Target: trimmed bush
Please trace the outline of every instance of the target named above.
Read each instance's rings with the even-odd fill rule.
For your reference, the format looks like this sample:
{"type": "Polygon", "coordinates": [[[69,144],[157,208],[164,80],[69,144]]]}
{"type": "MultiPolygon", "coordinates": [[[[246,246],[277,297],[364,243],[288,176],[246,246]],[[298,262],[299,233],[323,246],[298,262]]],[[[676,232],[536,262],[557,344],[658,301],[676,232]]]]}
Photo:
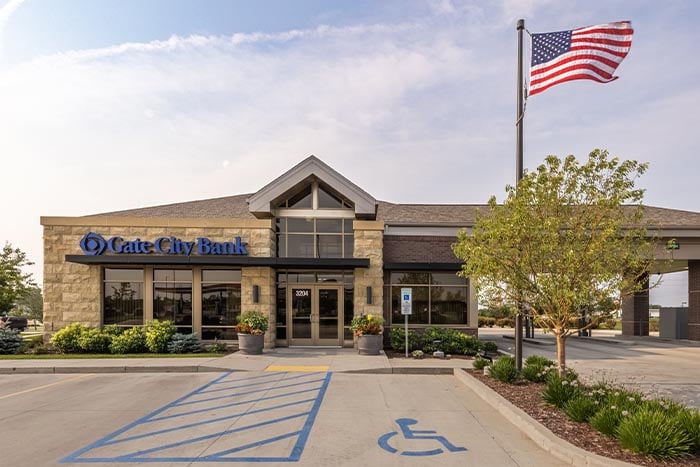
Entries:
{"type": "Polygon", "coordinates": [[[0,328],[0,354],[16,354],[19,350],[22,345],[22,338],[18,331],[8,328],[0,328]]]}
{"type": "Polygon", "coordinates": [[[481,327],[490,327],[490,328],[496,325],[496,318],[490,317],[479,317],[478,320],[478,326],[481,327]]]}
{"type": "Polygon", "coordinates": [[[102,332],[113,337],[115,337],[120,335],[127,329],[116,325],[108,325],[103,327],[102,332]]]}
{"type": "Polygon", "coordinates": [[[154,320],[146,324],[145,328],[146,340],[146,347],[149,352],[156,353],[162,353],[166,352],[168,343],[173,335],[176,333],[176,329],[172,322],[167,320],[164,321],[154,320]]]}
{"type": "Polygon", "coordinates": [[[589,422],[593,428],[602,433],[609,436],[615,436],[619,424],[622,418],[621,410],[613,406],[610,407],[605,407],[600,410],[594,415],[590,417],[589,422]]]}
{"type": "Polygon", "coordinates": [[[499,318],[501,319],[497,319],[496,324],[498,327],[504,328],[508,327],[510,328],[514,327],[514,319],[512,318],[499,318]]]}
{"type": "Polygon", "coordinates": [[[177,333],[172,336],[170,341],[167,346],[168,352],[177,354],[186,353],[199,353],[202,349],[201,343],[198,337],[194,334],[185,334],[177,333]]]}
{"type": "Polygon", "coordinates": [[[82,351],[79,341],[80,336],[85,332],[88,331],[88,328],[79,323],[72,323],[55,333],[52,337],[50,341],[54,348],[63,353],[77,353],[82,351]]]}
{"type": "Polygon", "coordinates": [[[483,358],[477,357],[473,362],[473,368],[480,371],[487,366],[488,366],[492,363],[491,362],[483,358]]]}
{"type": "Polygon", "coordinates": [[[616,434],[622,446],[627,449],[657,459],[667,460],[677,458],[687,454],[691,450],[692,441],[677,418],[668,416],[666,412],[654,410],[642,409],[635,413],[621,419],[616,434]]]}
{"type": "Polygon", "coordinates": [[[548,403],[563,409],[566,403],[580,394],[578,381],[575,373],[567,371],[564,377],[560,377],[557,371],[553,371],[548,373],[545,389],[542,394],[543,400],[548,403]]]}
{"type": "Polygon", "coordinates": [[[587,422],[597,411],[597,407],[594,401],[587,397],[579,395],[570,400],[565,404],[564,409],[565,413],[573,420],[577,422],[587,422]]]}
{"type": "Polygon", "coordinates": [[[133,327],[126,330],[121,334],[113,338],[110,347],[111,354],[124,354],[143,353],[146,349],[146,337],[145,330],[140,327],[133,327]]]}
{"type": "Polygon", "coordinates": [[[491,366],[490,371],[491,376],[496,379],[503,382],[512,384],[516,381],[518,374],[516,367],[514,358],[509,356],[502,356],[495,361],[491,366]]]}
{"type": "Polygon", "coordinates": [[[109,353],[110,345],[112,340],[112,336],[98,329],[85,329],[78,338],[78,343],[81,351],[87,353],[109,353]]]}
{"type": "Polygon", "coordinates": [[[491,341],[486,341],[482,343],[482,347],[484,351],[493,353],[498,351],[498,347],[496,343],[491,341]]]}
{"type": "MultiPolygon", "coordinates": [[[[405,335],[406,337],[405,329],[400,327],[392,327],[390,333],[390,344],[393,349],[401,352],[405,352],[405,335]]],[[[408,342],[409,352],[415,349],[419,339],[415,331],[408,329],[408,342]]]]}

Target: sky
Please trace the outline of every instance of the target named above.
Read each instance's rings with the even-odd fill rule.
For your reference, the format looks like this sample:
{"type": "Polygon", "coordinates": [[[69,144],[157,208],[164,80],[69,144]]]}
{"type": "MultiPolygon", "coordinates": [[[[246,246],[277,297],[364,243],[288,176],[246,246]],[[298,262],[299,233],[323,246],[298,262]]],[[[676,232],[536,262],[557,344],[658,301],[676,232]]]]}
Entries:
{"type": "MultiPolygon", "coordinates": [[[[604,85],[584,80],[558,85],[528,100],[524,126],[524,166],[533,170],[548,154],[585,156],[597,147],[619,157],[650,163],[650,169],[637,183],[646,190],[645,204],[700,212],[700,197],[692,195],[700,172],[695,114],[700,106],[700,60],[693,59],[700,39],[695,20],[700,17],[700,2],[641,0],[500,0],[484,1],[432,0],[338,1],[306,0],[209,1],[181,0],[0,0],[0,239],[22,249],[36,264],[28,269],[41,284],[42,234],[39,216],[74,216],[253,192],[313,153],[378,199],[403,203],[485,203],[492,194],[502,200],[505,186],[514,183],[517,45],[516,20],[522,17],[529,32],[546,32],[629,19],[635,30],[631,51],[616,72],[620,79],[604,85]]],[[[666,276],[663,286],[652,291],[651,301],[674,307],[687,300],[687,279],[684,273],[666,276]]]]}

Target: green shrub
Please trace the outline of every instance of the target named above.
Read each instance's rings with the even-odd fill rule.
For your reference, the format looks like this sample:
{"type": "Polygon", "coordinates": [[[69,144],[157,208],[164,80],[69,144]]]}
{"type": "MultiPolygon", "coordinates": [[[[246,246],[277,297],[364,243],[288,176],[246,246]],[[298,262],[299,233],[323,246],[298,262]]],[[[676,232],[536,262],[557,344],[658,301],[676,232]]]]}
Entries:
{"type": "Polygon", "coordinates": [[[126,330],[121,334],[113,338],[110,347],[111,354],[124,354],[143,353],[146,349],[146,339],[145,330],[141,327],[133,327],[126,330]]]}
{"type": "Polygon", "coordinates": [[[564,409],[565,413],[573,420],[577,422],[587,422],[597,411],[597,407],[593,399],[580,395],[571,399],[565,404],[564,409]]]}
{"type": "Polygon", "coordinates": [[[619,424],[622,418],[622,414],[620,410],[614,406],[610,406],[601,408],[594,416],[590,417],[589,422],[593,428],[602,433],[609,436],[615,436],[619,424]]]}
{"type": "Polygon", "coordinates": [[[563,408],[568,401],[576,397],[580,394],[578,381],[575,373],[567,371],[564,377],[560,377],[557,371],[550,371],[547,377],[546,386],[542,394],[543,400],[548,403],[558,407],[563,408]]]}
{"type": "Polygon", "coordinates": [[[515,358],[508,356],[503,356],[494,361],[494,362],[491,366],[490,373],[492,377],[500,381],[511,384],[516,381],[518,374],[515,363],[515,358]]]}
{"type": "Polygon", "coordinates": [[[617,431],[617,436],[622,446],[627,449],[657,459],[673,459],[687,454],[691,450],[692,441],[677,418],[668,416],[664,411],[650,410],[646,408],[621,419],[617,431]]]}
{"type": "Polygon", "coordinates": [[[22,344],[22,338],[18,331],[8,328],[0,328],[0,354],[14,354],[18,353],[22,344]]]}
{"type": "Polygon", "coordinates": [[[676,402],[669,399],[652,399],[641,402],[642,408],[653,411],[665,412],[669,416],[673,416],[687,409],[684,406],[676,402]]]}
{"type": "Polygon", "coordinates": [[[201,343],[198,337],[194,334],[185,334],[177,333],[172,336],[170,341],[167,346],[168,352],[176,354],[187,353],[199,353],[202,349],[201,343]]]}
{"type": "Polygon", "coordinates": [[[237,317],[237,324],[236,328],[237,332],[249,334],[262,334],[268,330],[269,324],[269,320],[262,312],[256,310],[246,311],[237,317]]]}
{"type": "Polygon", "coordinates": [[[205,347],[205,351],[212,353],[224,353],[228,350],[226,344],[219,342],[215,342],[212,344],[210,344],[205,347]]]}
{"type": "Polygon", "coordinates": [[[116,325],[108,325],[103,327],[102,332],[113,337],[119,336],[120,335],[124,332],[126,328],[120,327],[116,325]]]}
{"type": "Polygon", "coordinates": [[[602,403],[608,406],[614,406],[621,410],[625,410],[629,412],[637,410],[643,403],[644,396],[641,393],[627,390],[622,388],[614,387],[609,387],[607,390],[607,394],[602,403]]]}
{"type": "MultiPolygon", "coordinates": [[[[406,337],[405,329],[400,327],[392,327],[390,333],[390,344],[393,349],[401,352],[405,352],[405,335],[406,337]]],[[[415,349],[417,344],[419,341],[418,337],[415,331],[408,329],[408,347],[409,352],[415,349]]]]}
{"type": "Polygon", "coordinates": [[[675,416],[685,432],[687,433],[691,441],[690,453],[700,454],[700,412],[692,409],[685,409],[675,416]]]}
{"type": "Polygon", "coordinates": [[[54,348],[63,353],[77,353],[81,351],[79,340],[80,336],[85,332],[88,331],[88,328],[79,323],[72,323],[55,333],[52,337],[50,341],[54,348]]]}
{"type": "Polygon", "coordinates": [[[482,344],[483,350],[487,352],[491,352],[493,353],[498,351],[498,347],[496,343],[491,341],[483,341],[482,344]]]}
{"type": "Polygon", "coordinates": [[[488,360],[483,358],[477,357],[473,362],[473,368],[480,371],[487,366],[488,366],[492,363],[488,360]]]}
{"type": "Polygon", "coordinates": [[[496,325],[502,328],[509,327],[514,327],[514,319],[512,318],[501,318],[496,320],[496,325]]]}
{"type": "Polygon", "coordinates": [[[81,352],[90,353],[109,353],[110,345],[112,340],[112,336],[98,329],[85,329],[78,338],[78,342],[81,352]]]}
{"type": "Polygon", "coordinates": [[[532,355],[527,357],[525,361],[525,365],[553,366],[555,365],[555,362],[545,357],[537,355],[532,355]]]}
{"type": "Polygon", "coordinates": [[[145,330],[146,338],[146,347],[149,352],[156,353],[164,353],[167,349],[167,345],[170,340],[172,335],[176,333],[176,329],[172,322],[167,320],[164,321],[154,320],[146,324],[145,330]]]}
{"type": "Polygon", "coordinates": [[[490,328],[496,325],[496,318],[490,317],[479,317],[478,320],[478,326],[481,327],[490,327],[490,328]]]}

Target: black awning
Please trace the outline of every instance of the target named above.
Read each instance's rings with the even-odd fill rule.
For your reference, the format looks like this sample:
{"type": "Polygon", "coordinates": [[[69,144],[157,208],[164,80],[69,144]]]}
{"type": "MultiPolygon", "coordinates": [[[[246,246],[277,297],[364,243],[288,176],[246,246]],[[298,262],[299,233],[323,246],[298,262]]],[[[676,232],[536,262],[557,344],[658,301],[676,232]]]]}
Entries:
{"type": "Polygon", "coordinates": [[[391,263],[385,263],[383,267],[386,270],[400,270],[409,271],[413,270],[426,271],[458,271],[462,269],[462,263],[444,263],[422,262],[393,262],[391,263]]]}
{"type": "Polygon", "coordinates": [[[274,258],[233,255],[208,255],[204,256],[194,255],[190,256],[180,255],[101,255],[97,256],[79,255],[66,255],[64,259],[68,262],[91,265],[93,264],[106,265],[194,265],[217,266],[255,266],[281,268],[330,269],[369,268],[369,259],[365,258],[274,258]]]}

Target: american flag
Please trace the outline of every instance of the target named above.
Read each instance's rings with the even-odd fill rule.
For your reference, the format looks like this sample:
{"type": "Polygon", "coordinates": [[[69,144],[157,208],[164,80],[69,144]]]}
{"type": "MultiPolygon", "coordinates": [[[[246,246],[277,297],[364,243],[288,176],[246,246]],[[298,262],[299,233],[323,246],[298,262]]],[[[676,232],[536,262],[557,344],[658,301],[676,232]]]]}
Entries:
{"type": "Polygon", "coordinates": [[[557,84],[578,79],[587,79],[605,83],[618,79],[613,74],[623,59],[627,56],[632,42],[633,30],[629,21],[622,21],[556,32],[532,34],[532,51],[529,96],[535,95],[557,84]]]}

